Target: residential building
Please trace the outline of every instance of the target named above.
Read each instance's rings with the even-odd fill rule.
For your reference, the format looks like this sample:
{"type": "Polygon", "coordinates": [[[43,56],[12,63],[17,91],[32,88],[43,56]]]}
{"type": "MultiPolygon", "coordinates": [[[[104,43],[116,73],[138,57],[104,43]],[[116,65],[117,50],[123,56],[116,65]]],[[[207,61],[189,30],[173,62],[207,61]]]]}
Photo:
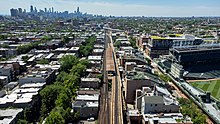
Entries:
{"type": "Polygon", "coordinates": [[[12,81],[14,79],[13,66],[8,64],[6,65],[1,65],[0,68],[0,76],[7,76],[8,81],[12,81]]]}
{"type": "Polygon", "coordinates": [[[55,73],[56,71],[50,68],[38,68],[40,69],[35,68],[31,68],[27,73],[23,73],[23,75],[19,77],[19,84],[23,84],[32,82],[33,83],[43,82],[50,83],[55,80],[55,73]]]}
{"type": "Polygon", "coordinates": [[[72,104],[73,110],[74,112],[78,112],[80,114],[80,118],[85,119],[92,117],[96,118],[98,117],[99,99],[99,94],[93,94],[87,95],[87,94],[85,95],[77,95],[77,97],[76,97],[74,102],[72,104]]]}
{"type": "Polygon", "coordinates": [[[101,81],[99,78],[81,78],[81,80],[80,87],[85,88],[93,88],[98,89],[100,85],[101,81]]]}

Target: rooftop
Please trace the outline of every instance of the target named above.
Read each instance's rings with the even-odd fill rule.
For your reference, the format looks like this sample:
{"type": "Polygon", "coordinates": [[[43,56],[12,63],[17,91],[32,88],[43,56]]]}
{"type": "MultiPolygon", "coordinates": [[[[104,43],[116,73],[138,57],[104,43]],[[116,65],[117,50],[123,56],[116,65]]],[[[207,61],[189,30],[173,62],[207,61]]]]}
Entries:
{"type": "Polygon", "coordinates": [[[98,101],[99,99],[99,95],[98,94],[95,94],[91,95],[79,95],[74,99],[77,101],[98,101]]]}
{"type": "Polygon", "coordinates": [[[146,96],[144,97],[145,103],[152,104],[163,104],[164,103],[163,98],[162,96],[146,96]]]}
{"type": "Polygon", "coordinates": [[[12,122],[12,121],[17,115],[18,114],[24,110],[22,109],[3,109],[5,110],[0,110],[0,116],[1,120],[0,118],[0,124],[8,124],[12,122]]]}
{"type": "Polygon", "coordinates": [[[177,52],[180,53],[184,53],[196,51],[207,51],[216,50],[220,50],[220,44],[210,44],[206,45],[198,45],[183,47],[177,47],[172,49],[172,50],[177,52]]]}
{"type": "Polygon", "coordinates": [[[81,78],[81,81],[90,81],[88,82],[93,81],[100,82],[100,79],[98,78],[81,78]]]}

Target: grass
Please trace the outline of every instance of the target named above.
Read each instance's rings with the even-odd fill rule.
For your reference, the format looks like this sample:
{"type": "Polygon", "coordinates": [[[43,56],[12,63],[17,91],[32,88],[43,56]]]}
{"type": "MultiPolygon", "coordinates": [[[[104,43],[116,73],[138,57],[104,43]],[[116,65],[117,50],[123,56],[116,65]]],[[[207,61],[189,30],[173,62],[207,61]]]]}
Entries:
{"type": "Polygon", "coordinates": [[[220,100],[220,80],[216,80],[214,81],[200,82],[195,82],[191,83],[191,85],[200,89],[204,91],[208,91],[212,93],[210,94],[217,99],[220,100]]]}

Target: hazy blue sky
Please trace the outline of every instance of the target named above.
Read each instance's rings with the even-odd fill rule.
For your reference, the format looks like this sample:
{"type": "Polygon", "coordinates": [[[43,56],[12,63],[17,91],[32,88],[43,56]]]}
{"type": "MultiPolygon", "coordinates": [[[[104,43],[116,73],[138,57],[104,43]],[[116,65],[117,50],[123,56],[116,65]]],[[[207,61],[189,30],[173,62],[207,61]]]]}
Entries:
{"type": "Polygon", "coordinates": [[[77,6],[79,6],[82,12],[87,12],[93,14],[111,15],[120,16],[157,16],[220,16],[220,0],[0,0],[0,14],[10,14],[9,8],[16,8],[20,7],[30,11],[30,4],[38,8],[36,9],[43,9],[46,7],[48,8],[53,6],[55,10],[60,11],[69,10],[67,11],[71,12],[75,11],[77,6]]]}

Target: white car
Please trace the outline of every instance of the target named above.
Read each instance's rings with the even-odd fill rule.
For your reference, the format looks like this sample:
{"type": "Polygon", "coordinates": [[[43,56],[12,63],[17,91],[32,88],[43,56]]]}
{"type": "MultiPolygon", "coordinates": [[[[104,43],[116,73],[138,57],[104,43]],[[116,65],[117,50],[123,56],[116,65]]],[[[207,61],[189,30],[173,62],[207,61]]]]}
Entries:
{"type": "Polygon", "coordinates": [[[94,121],[95,120],[94,117],[90,117],[92,118],[88,118],[87,121],[94,121]]]}

